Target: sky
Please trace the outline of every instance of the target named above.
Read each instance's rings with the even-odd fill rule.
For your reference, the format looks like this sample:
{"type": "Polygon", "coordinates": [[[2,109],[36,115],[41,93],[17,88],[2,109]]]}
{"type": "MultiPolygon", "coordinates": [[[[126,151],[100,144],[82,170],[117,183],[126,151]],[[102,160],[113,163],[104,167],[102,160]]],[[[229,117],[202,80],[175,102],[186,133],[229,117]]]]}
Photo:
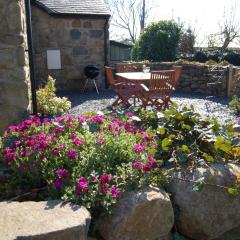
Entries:
{"type": "MultiPolygon", "coordinates": [[[[198,36],[197,45],[205,45],[206,43],[205,39],[208,34],[219,32],[219,23],[223,20],[224,10],[229,13],[232,7],[232,6],[236,6],[236,17],[240,19],[240,4],[240,0],[150,0],[152,2],[155,7],[152,9],[151,16],[148,22],[154,21],[158,21],[164,19],[173,19],[178,21],[179,17],[186,25],[190,25],[194,28],[198,36]]],[[[231,45],[235,46],[236,44],[231,45]]],[[[146,0],[148,2],[149,0],[146,0]]]]}

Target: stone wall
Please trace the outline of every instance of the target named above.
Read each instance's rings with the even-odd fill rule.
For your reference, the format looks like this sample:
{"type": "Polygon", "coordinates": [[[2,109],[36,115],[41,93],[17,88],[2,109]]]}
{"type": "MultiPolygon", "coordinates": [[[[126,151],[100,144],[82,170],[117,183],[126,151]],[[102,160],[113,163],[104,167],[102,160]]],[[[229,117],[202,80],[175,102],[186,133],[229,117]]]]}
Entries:
{"type": "MultiPolygon", "coordinates": [[[[170,69],[174,65],[182,65],[182,73],[179,81],[178,88],[179,90],[187,92],[193,92],[202,93],[208,95],[217,95],[225,97],[227,96],[227,86],[229,75],[229,67],[218,67],[215,69],[222,71],[223,76],[221,79],[221,84],[219,84],[219,88],[217,85],[209,85],[208,83],[215,82],[219,79],[213,75],[216,75],[216,71],[210,71],[210,66],[202,64],[185,64],[163,63],[149,63],[151,70],[161,70],[170,69]],[[217,88],[219,89],[217,93],[217,88]]],[[[142,63],[131,63],[136,66],[136,71],[142,71],[142,63]]],[[[233,76],[237,70],[235,67],[233,70],[233,76]]],[[[125,64],[127,63],[122,63],[125,64]]]]}
{"type": "MultiPolygon", "coordinates": [[[[56,85],[58,90],[82,90],[86,78],[85,77],[83,71],[84,67],[89,64],[95,64],[103,70],[104,65],[104,29],[105,19],[93,19],[49,16],[49,14],[33,5],[32,10],[33,36],[35,53],[36,73],[36,78],[39,86],[46,81],[48,74],[56,78],[56,85]],[[48,70],[47,65],[47,49],[59,49],[61,52],[61,64],[62,66],[60,70],[48,70]]],[[[104,87],[105,83],[104,76],[102,71],[98,81],[99,87],[104,87]]]]}
{"type": "Polygon", "coordinates": [[[240,99],[240,68],[236,68],[234,69],[233,78],[233,87],[232,85],[233,89],[233,94],[234,94],[238,96],[240,99]]]}
{"type": "Polygon", "coordinates": [[[24,0],[0,0],[0,108],[1,112],[0,117],[0,136],[7,126],[20,120],[29,109],[30,107],[30,100],[29,102],[30,90],[29,69],[27,51],[26,53],[27,46],[27,42],[25,18],[25,11],[24,0]]]}

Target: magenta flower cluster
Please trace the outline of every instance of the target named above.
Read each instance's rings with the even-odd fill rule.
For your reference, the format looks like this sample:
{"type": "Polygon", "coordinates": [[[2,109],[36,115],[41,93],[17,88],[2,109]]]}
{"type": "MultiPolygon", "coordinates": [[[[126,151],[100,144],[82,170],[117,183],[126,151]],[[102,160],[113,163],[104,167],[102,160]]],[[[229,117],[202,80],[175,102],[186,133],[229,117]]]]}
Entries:
{"type": "MultiPolygon", "coordinates": [[[[159,166],[153,155],[147,154],[149,148],[154,148],[154,138],[147,133],[138,128],[129,120],[123,121],[113,117],[87,114],[78,116],[64,116],[51,119],[41,119],[37,117],[32,117],[22,122],[18,125],[9,127],[6,135],[3,139],[3,146],[0,150],[0,159],[12,169],[14,174],[21,176],[28,177],[27,181],[36,181],[36,187],[39,183],[47,185],[50,192],[53,191],[59,198],[70,191],[80,202],[92,197],[96,194],[100,198],[113,199],[117,198],[124,189],[125,182],[118,182],[120,179],[116,170],[117,164],[115,155],[108,158],[113,160],[109,169],[106,165],[104,170],[95,169],[89,162],[88,156],[96,151],[106,151],[106,156],[108,153],[115,154],[112,150],[116,140],[120,139],[123,147],[127,147],[127,152],[131,158],[127,159],[128,168],[136,173],[140,172],[143,174],[152,170],[159,166]],[[132,159],[142,159],[139,161],[132,159]]],[[[130,112],[127,116],[132,118],[133,114],[130,112]]]]}

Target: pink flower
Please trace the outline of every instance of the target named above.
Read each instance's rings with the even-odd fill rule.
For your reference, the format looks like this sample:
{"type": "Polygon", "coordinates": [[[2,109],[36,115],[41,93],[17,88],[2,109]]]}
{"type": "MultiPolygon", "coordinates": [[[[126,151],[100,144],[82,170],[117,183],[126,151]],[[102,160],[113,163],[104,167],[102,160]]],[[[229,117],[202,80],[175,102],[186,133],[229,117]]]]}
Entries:
{"type": "Polygon", "coordinates": [[[19,130],[18,126],[9,126],[7,130],[8,133],[17,132],[19,130]]]}
{"type": "Polygon", "coordinates": [[[56,171],[56,176],[57,174],[58,178],[65,179],[69,177],[69,173],[68,170],[67,170],[63,168],[58,168],[56,171]]]}
{"type": "Polygon", "coordinates": [[[55,148],[52,150],[53,154],[58,155],[60,153],[60,149],[59,148],[55,148]]]}
{"type": "Polygon", "coordinates": [[[118,135],[120,131],[120,127],[118,125],[114,124],[109,124],[108,127],[109,130],[112,131],[113,134],[118,135]]]}
{"type": "Polygon", "coordinates": [[[19,141],[14,141],[13,146],[15,148],[21,145],[21,142],[19,141]]]}
{"type": "Polygon", "coordinates": [[[63,186],[63,180],[61,179],[56,179],[53,184],[56,189],[61,189],[63,186]]]}
{"type": "Polygon", "coordinates": [[[157,168],[158,166],[158,164],[156,160],[148,160],[148,164],[149,164],[151,168],[157,168]]]}
{"type": "Polygon", "coordinates": [[[134,144],[133,149],[134,152],[138,154],[144,152],[146,149],[146,145],[142,143],[138,144],[134,144]]]}
{"type": "Polygon", "coordinates": [[[140,162],[132,162],[133,167],[134,169],[138,169],[142,167],[143,164],[140,162]]]}
{"type": "Polygon", "coordinates": [[[114,186],[112,186],[111,189],[111,196],[114,198],[118,197],[120,193],[116,187],[114,186]]]}
{"type": "Polygon", "coordinates": [[[125,116],[130,117],[134,116],[135,115],[131,112],[129,112],[125,114],[125,116]]]}
{"type": "Polygon", "coordinates": [[[78,185],[79,189],[85,192],[89,191],[88,190],[88,180],[84,177],[82,177],[78,179],[78,185]]]}
{"type": "Polygon", "coordinates": [[[68,150],[67,154],[70,159],[76,159],[78,156],[78,152],[74,150],[68,150]]]}
{"type": "Polygon", "coordinates": [[[102,175],[101,177],[101,181],[103,184],[108,183],[111,179],[112,181],[112,175],[108,174],[110,175],[104,174],[106,175],[102,175]]]}
{"type": "Polygon", "coordinates": [[[75,133],[71,133],[70,135],[69,133],[69,138],[73,140],[76,138],[76,134],[75,133]]]}
{"type": "Polygon", "coordinates": [[[102,194],[103,193],[106,193],[108,190],[108,185],[106,184],[102,184],[100,189],[101,189],[102,194]]]}
{"type": "Polygon", "coordinates": [[[77,146],[79,146],[85,144],[85,141],[79,138],[77,138],[73,140],[73,144],[77,146]]]}
{"type": "Polygon", "coordinates": [[[21,153],[22,156],[25,157],[31,156],[33,153],[32,151],[28,150],[22,150],[21,153]]]}
{"type": "Polygon", "coordinates": [[[151,167],[149,166],[145,166],[142,168],[143,172],[147,172],[151,170],[151,167]]]}
{"type": "Polygon", "coordinates": [[[91,117],[90,120],[91,121],[99,124],[103,124],[104,122],[104,118],[102,116],[98,115],[91,117]]]}
{"type": "Polygon", "coordinates": [[[94,183],[98,183],[99,181],[99,177],[97,176],[93,176],[93,181],[94,183]]]}
{"type": "Polygon", "coordinates": [[[6,154],[5,153],[4,159],[6,163],[7,164],[8,164],[13,161],[16,157],[16,152],[10,152],[6,154]]]}
{"type": "Polygon", "coordinates": [[[96,138],[95,142],[98,143],[102,144],[103,143],[106,141],[104,138],[96,138]]]}
{"type": "Polygon", "coordinates": [[[85,122],[85,119],[81,116],[78,117],[78,121],[81,125],[82,124],[85,122]]]}

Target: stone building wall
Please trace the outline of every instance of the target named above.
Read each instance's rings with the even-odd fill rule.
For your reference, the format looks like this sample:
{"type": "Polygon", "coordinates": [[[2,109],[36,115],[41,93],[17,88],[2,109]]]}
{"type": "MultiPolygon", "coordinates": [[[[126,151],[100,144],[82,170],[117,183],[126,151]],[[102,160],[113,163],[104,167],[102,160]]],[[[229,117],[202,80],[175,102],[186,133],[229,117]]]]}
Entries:
{"type": "Polygon", "coordinates": [[[29,72],[27,48],[27,40],[25,18],[25,11],[24,0],[0,0],[0,136],[7,126],[20,120],[30,108],[30,87],[29,72]]]}
{"type": "MultiPolygon", "coordinates": [[[[32,6],[33,41],[35,50],[36,78],[39,86],[46,81],[48,74],[56,78],[56,85],[58,90],[82,90],[85,80],[83,69],[87,64],[95,64],[103,70],[104,64],[104,29],[105,19],[96,19],[76,18],[55,16],[51,16],[43,10],[35,6],[32,6]],[[61,64],[62,66],[60,70],[48,70],[47,65],[47,51],[52,49],[59,49],[61,52],[61,64]]],[[[98,79],[98,87],[104,87],[105,83],[104,76],[102,71],[98,79]]]]}
{"type": "MultiPolygon", "coordinates": [[[[174,65],[182,65],[182,73],[179,81],[178,88],[179,90],[187,92],[193,92],[202,93],[208,95],[220,95],[226,98],[227,92],[227,83],[229,75],[228,67],[219,67],[216,69],[223,71],[223,77],[221,80],[222,83],[219,87],[219,93],[216,92],[216,86],[209,86],[208,83],[216,81],[214,78],[215,72],[211,72],[208,65],[200,64],[183,64],[163,63],[149,63],[151,70],[161,70],[170,69],[174,65]]],[[[137,66],[136,71],[142,71],[142,63],[132,63],[137,66]]],[[[235,74],[236,69],[234,69],[235,74]]]]}

